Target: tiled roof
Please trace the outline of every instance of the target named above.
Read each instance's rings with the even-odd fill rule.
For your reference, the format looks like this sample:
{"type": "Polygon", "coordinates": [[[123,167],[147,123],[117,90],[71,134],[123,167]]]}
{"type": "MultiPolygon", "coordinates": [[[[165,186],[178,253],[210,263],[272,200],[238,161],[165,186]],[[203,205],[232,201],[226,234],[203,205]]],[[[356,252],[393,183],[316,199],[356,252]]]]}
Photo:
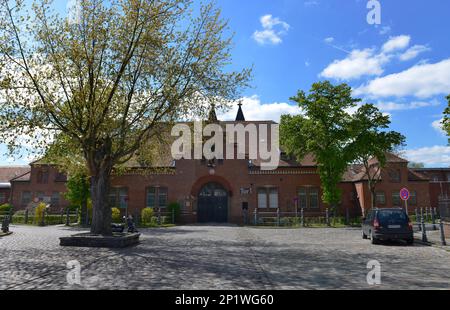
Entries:
{"type": "Polygon", "coordinates": [[[1,166],[0,169],[0,183],[8,183],[13,179],[20,176],[30,172],[30,167],[28,166],[1,166]]]}
{"type": "Polygon", "coordinates": [[[408,181],[429,181],[430,179],[426,176],[423,174],[413,170],[414,169],[409,169],[408,172],[408,181]]]}
{"type": "MultiPolygon", "coordinates": [[[[391,153],[386,153],[386,162],[389,163],[406,163],[406,165],[409,161],[398,156],[398,155],[391,153]]],[[[371,165],[378,163],[378,159],[374,157],[369,162],[370,166],[371,165]]]]}

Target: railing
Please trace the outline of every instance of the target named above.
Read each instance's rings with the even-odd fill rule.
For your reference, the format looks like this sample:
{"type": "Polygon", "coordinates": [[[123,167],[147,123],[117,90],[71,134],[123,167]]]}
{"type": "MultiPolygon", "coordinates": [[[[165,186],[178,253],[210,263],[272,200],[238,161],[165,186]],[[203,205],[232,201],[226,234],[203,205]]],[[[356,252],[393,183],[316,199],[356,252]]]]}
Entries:
{"type": "Polygon", "coordinates": [[[256,208],[253,213],[253,218],[250,222],[256,226],[298,226],[302,227],[323,226],[327,226],[329,227],[339,225],[360,225],[360,218],[351,218],[348,209],[345,216],[335,216],[328,208],[324,211],[318,210],[304,209],[294,212],[286,212],[276,209],[273,211],[262,211],[256,208]]]}
{"type": "Polygon", "coordinates": [[[7,216],[10,224],[32,224],[41,226],[52,225],[59,225],[64,224],[68,225],[78,223],[79,219],[78,211],[70,211],[69,209],[63,210],[60,212],[51,212],[48,210],[44,210],[40,216],[36,216],[35,212],[32,212],[27,209],[22,211],[16,212],[12,216],[10,212],[4,214],[5,212],[0,213],[0,222],[7,216]]]}
{"type": "Polygon", "coordinates": [[[450,221],[450,198],[446,197],[439,199],[439,211],[441,215],[442,219],[443,219],[446,221],[450,221]]]}

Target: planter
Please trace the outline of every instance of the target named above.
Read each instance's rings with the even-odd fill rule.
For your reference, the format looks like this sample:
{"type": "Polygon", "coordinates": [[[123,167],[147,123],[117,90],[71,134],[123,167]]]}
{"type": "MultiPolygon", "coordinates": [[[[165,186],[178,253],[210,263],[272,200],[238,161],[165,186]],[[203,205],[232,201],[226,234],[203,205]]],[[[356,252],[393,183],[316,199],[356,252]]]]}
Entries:
{"type": "Polygon", "coordinates": [[[73,247],[81,247],[104,248],[123,248],[132,246],[138,244],[140,235],[139,233],[130,234],[124,233],[114,233],[113,236],[109,236],[93,235],[89,233],[81,233],[83,234],[78,234],[67,237],[60,237],[60,246],[73,247]]]}

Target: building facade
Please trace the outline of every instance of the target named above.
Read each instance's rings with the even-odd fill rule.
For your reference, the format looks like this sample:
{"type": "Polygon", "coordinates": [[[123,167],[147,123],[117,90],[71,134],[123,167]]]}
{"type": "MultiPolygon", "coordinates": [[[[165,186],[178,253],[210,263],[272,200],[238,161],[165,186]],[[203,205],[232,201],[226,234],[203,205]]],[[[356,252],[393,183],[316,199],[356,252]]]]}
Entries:
{"type": "MultiPolygon", "coordinates": [[[[153,208],[165,210],[170,203],[178,203],[181,207],[181,221],[185,223],[242,223],[253,215],[255,211],[261,214],[274,215],[278,212],[288,216],[293,215],[302,208],[306,216],[324,216],[327,206],[322,200],[321,182],[313,156],[306,156],[300,163],[282,154],[279,166],[274,170],[262,170],[258,160],[254,161],[248,159],[204,160],[174,160],[169,156],[157,166],[148,167],[136,162],[129,165],[124,173],[113,176],[109,198],[110,205],[121,209],[124,214],[139,215],[143,208],[153,208]]],[[[412,194],[409,203],[409,210],[412,214],[415,208],[433,207],[437,200],[434,181],[429,182],[431,176],[428,172],[408,169],[408,161],[389,153],[386,167],[381,169],[378,183],[376,187],[375,207],[404,207],[399,195],[401,188],[408,188],[412,194]]],[[[16,209],[24,209],[33,202],[46,201],[57,211],[70,205],[64,198],[67,178],[52,165],[33,163],[28,171],[11,179],[10,201],[16,209]]],[[[358,218],[371,208],[371,196],[364,170],[360,165],[352,165],[346,172],[340,185],[342,192],[342,201],[337,209],[340,214],[358,218]]],[[[235,123],[246,123],[241,108],[235,123]]],[[[373,160],[371,165],[376,166],[377,162],[373,160]]]]}

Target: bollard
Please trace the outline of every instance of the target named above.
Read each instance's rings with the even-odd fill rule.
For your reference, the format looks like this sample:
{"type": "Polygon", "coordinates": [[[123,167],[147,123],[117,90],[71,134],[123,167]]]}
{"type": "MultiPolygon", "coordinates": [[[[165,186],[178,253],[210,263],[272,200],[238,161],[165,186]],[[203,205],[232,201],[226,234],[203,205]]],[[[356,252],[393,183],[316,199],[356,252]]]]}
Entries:
{"type": "Polygon", "coordinates": [[[426,206],[425,211],[425,222],[428,222],[429,216],[428,206],[427,208],[426,206]]]}
{"type": "Polygon", "coordinates": [[[159,226],[160,224],[161,226],[161,208],[158,208],[157,221],[159,226]]]}
{"type": "Polygon", "coordinates": [[[305,227],[304,214],[304,210],[305,209],[301,208],[301,226],[304,227],[305,227]]]}
{"type": "Polygon", "coordinates": [[[329,211],[329,210],[327,207],[326,212],[326,223],[329,228],[330,226],[329,211]]]}
{"type": "Polygon", "coordinates": [[[431,208],[431,218],[433,226],[433,230],[436,230],[436,223],[435,214],[433,208],[431,208]]]}
{"type": "Polygon", "coordinates": [[[426,228],[424,220],[422,219],[421,225],[422,227],[422,242],[427,243],[428,243],[427,235],[426,232],[426,228]]]}
{"type": "Polygon", "coordinates": [[[2,226],[1,229],[3,233],[9,233],[9,216],[7,215],[6,214],[2,222],[2,226]]]}
{"type": "Polygon", "coordinates": [[[280,210],[278,207],[277,212],[277,225],[279,228],[280,224],[280,210]]]}
{"type": "Polygon", "coordinates": [[[68,207],[66,210],[66,226],[70,226],[70,211],[68,207]]]}
{"type": "Polygon", "coordinates": [[[64,210],[65,209],[61,208],[61,212],[60,216],[61,214],[60,224],[63,224],[64,222],[64,210]]]}
{"type": "Polygon", "coordinates": [[[421,219],[418,209],[416,209],[416,223],[418,227],[419,231],[421,231],[421,219]]]}
{"type": "Polygon", "coordinates": [[[25,213],[24,224],[27,225],[28,223],[29,212],[27,208],[25,211],[25,213]]]}
{"type": "Polygon", "coordinates": [[[444,224],[441,218],[439,225],[440,225],[440,234],[441,242],[442,246],[446,246],[448,244],[446,244],[444,228],[444,224]]]}
{"type": "Polygon", "coordinates": [[[254,225],[257,226],[258,226],[258,208],[255,208],[254,213],[254,225]]]}

